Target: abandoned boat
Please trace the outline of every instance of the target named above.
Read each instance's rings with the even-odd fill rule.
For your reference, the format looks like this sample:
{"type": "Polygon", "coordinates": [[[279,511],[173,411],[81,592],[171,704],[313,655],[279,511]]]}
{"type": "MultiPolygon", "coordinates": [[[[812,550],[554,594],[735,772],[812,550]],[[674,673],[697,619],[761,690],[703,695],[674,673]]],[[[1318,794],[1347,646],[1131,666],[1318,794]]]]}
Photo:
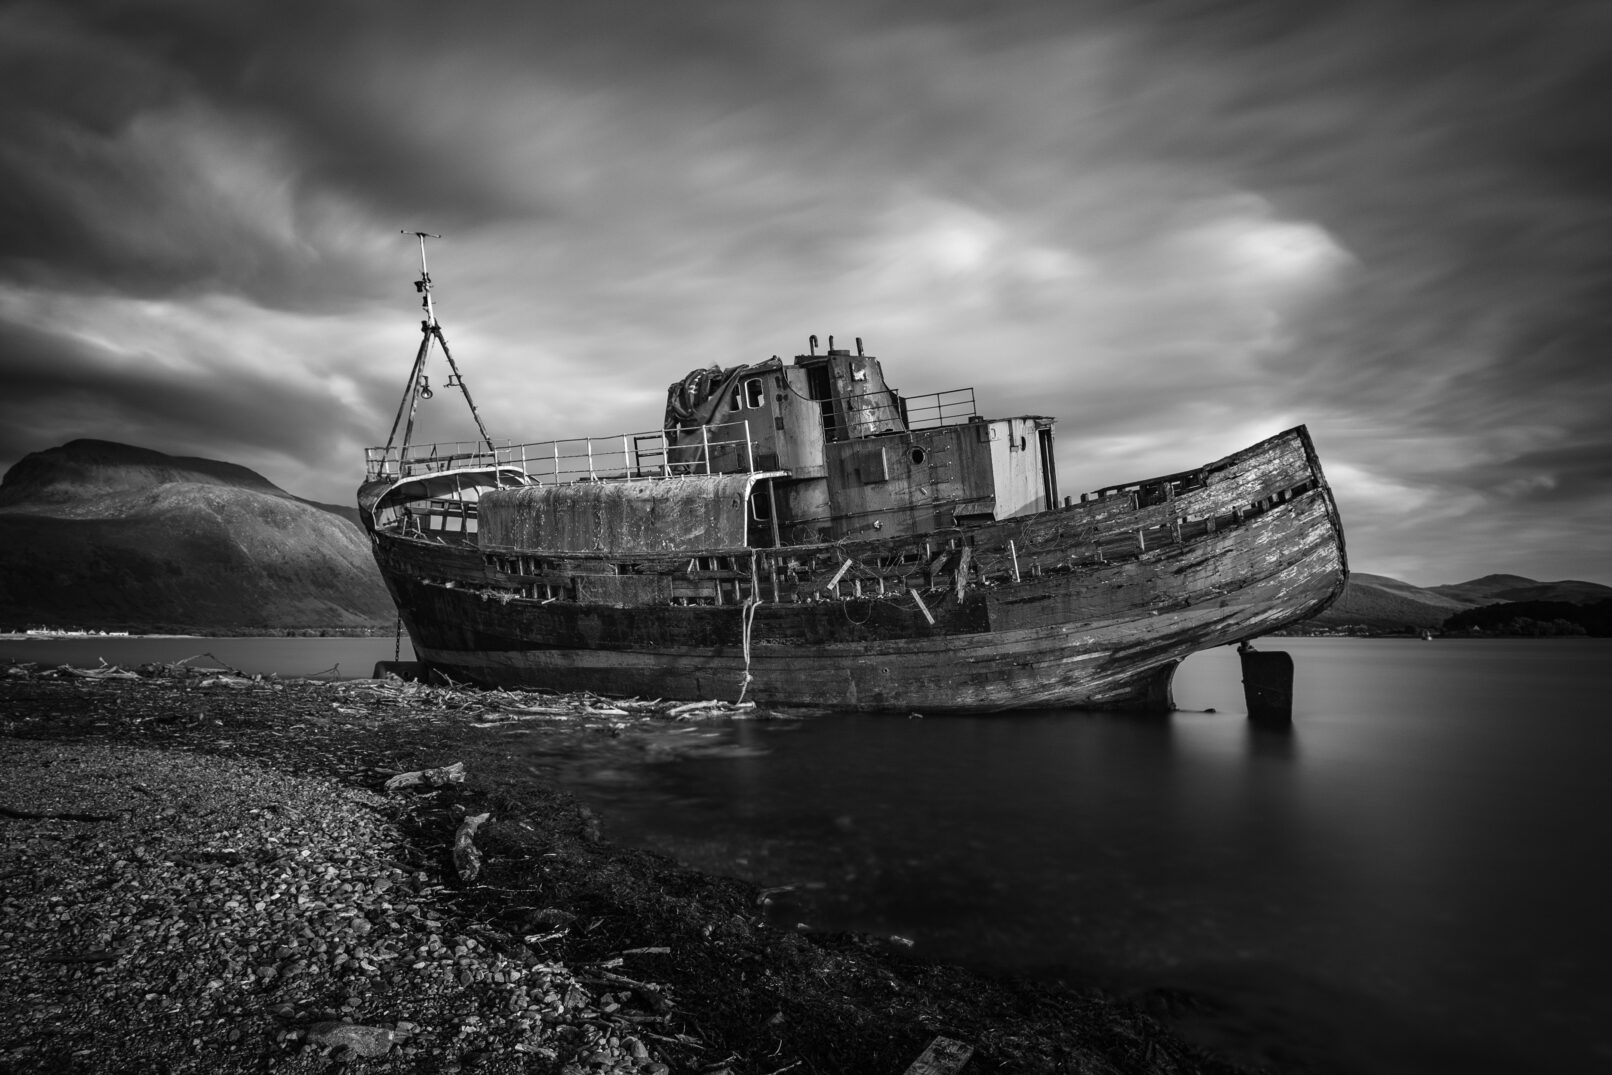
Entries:
{"type": "Polygon", "coordinates": [[[496,445],[488,436],[435,315],[421,234],[422,339],[387,446],[370,449],[358,503],[380,569],[419,659],[449,677],[483,684],[673,699],[747,698],[758,703],[900,713],[1062,707],[1170,710],[1174,668],[1197,649],[1244,642],[1316,615],[1341,593],[1347,570],[1340,518],[1309,435],[1302,425],[1197,468],[1059,499],[1051,417],[984,418],[970,388],[910,396],[891,388],[874,356],[811,338],[808,353],[724,369],[697,369],[670,386],[662,428],[626,435],[496,445]],[[431,394],[424,366],[434,344],[440,346],[481,436],[474,443],[411,444],[417,405],[431,394]]]}

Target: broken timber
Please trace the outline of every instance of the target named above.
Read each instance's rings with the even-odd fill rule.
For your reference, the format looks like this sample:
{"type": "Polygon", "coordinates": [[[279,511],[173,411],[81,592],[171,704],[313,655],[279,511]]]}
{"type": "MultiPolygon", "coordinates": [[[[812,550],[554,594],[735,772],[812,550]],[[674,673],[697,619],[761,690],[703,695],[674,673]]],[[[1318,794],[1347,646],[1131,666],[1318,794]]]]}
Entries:
{"type": "Polygon", "coordinates": [[[904,1075],[953,1075],[962,1069],[973,1054],[973,1046],[942,1036],[936,1036],[906,1070],[904,1075]]]}
{"type": "Polygon", "coordinates": [[[463,783],[466,776],[464,762],[457,762],[448,766],[432,769],[402,773],[387,780],[384,787],[387,792],[420,785],[440,787],[450,783],[463,783]]]}

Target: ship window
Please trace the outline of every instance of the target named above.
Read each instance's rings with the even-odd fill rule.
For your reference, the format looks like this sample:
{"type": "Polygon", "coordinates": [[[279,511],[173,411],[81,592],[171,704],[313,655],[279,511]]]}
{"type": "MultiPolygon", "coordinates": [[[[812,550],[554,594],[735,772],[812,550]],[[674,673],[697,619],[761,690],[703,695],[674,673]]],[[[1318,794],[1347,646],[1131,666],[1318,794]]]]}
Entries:
{"type": "Polygon", "coordinates": [[[745,381],[743,387],[746,408],[754,409],[762,407],[765,396],[765,387],[762,379],[758,377],[745,381]]]}
{"type": "Polygon", "coordinates": [[[913,446],[908,453],[909,459],[913,465],[920,465],[924,463],[926,458],[926,454],[924,448],[917,446],[913,446]]]}
{"type": "Polygon", "coordinates": [[[752,518],[763,522],[770,521],[772,513],[769,498],[764,496],[753,496],[750,500],[752,518]]]}

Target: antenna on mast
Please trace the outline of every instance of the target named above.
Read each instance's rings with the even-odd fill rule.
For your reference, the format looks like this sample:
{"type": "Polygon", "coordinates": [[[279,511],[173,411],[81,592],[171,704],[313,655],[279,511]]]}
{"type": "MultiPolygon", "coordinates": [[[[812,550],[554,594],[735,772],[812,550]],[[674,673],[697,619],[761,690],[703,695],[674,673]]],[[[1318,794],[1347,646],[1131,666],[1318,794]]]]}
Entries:
{"type": "Polygon", "coordinates": [[[415,284],[417,291],[422,294],[422,306],[427,314],[426,324],[433,327],[438,326],[431,296],[431,280],[427,263],[425,239],[430,238],[442,238],[440,234],[417,231],[410,232],[406,229],[400,229],[400,234],[413,235],[418,239],[422,270],[420,279],[415,284]]]}
{"type": "Polygon", "coordinates": [[[435,313],[425,242],[426,238],[441,238],[440,234],[400,229],[401,234],[414,235],[418,239],[421,263],[421,278],[414,283],[426,315],[421,324],[422,339],[386,448],[388,456],[401,425],[403,429],[403,438],[398,450],[400,475],[406,453],[412,438],[415,417],[419,400],[431,398],[431,392],[424,371],[433,338],[439,344],[452,372],[448,384],[461,390],[488,453],[496,458],[496,451],[477,410],[467,385],[452,355],[435,313]]]}

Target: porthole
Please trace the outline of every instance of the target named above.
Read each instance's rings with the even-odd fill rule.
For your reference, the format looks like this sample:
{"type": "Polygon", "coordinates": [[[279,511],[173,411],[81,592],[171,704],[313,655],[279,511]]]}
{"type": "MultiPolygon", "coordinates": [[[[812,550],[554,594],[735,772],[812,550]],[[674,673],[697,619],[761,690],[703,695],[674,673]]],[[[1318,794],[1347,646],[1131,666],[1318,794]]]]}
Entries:
{"type": "Polygon", "coordinates": [[[927,456],[925,450],[919,446],[914,446],[909,450],[908,455],[909,460],[914,466],[921,465],[925,462],[927,456]]]}

